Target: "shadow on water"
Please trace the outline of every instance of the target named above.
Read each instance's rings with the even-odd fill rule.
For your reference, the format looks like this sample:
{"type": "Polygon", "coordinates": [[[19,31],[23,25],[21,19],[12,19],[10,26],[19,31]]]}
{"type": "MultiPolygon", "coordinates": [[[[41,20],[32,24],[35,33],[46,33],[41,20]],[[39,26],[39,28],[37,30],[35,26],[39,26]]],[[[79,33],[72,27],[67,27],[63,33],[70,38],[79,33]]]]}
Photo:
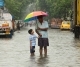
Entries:
{"type": "Polygon", "coordinates": [[[76,47],[80,48],[80,39],[75,39],[74,37],[74,42],[73,42],[75,47],[76,47]]]}
{"type": "Polygon", "coordinates": [[[49,62],[49,57],[39,57],[37,60],[37,66],[42,67],[48,67],[46,66],[49,62]]]}
{"type": "Polygon", "coordinates": [[[42,57],[38,56],[40,57],[34,56],[30,56],[30,62],[29,67],[33,67],[31,66],[36,67],[49,67],[47,65],[49,62],[49,58],[47,57],[42,57]]]}
{"type": "Polygon", "coordinates": [[[7,41],[13,39],[5,36],[0,36],[0,40],[4,40],[7,41]]]}

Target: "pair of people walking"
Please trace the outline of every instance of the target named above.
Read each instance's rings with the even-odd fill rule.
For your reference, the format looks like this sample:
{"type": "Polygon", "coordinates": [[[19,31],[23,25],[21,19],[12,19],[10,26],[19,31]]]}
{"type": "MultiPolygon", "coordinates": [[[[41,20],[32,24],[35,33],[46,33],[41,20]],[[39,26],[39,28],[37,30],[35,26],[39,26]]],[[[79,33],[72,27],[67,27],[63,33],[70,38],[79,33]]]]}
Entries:
{"type": "Polygon", "coordinates": [[[43,20],[43,16],[39,16],[37,17],[38,21],[36,24],[35,30],[38,35],[38,37],[35,35],[33,29],[31,29],[27,32],[30,34],[29,41],[30,39],[30,51],[31,55],[34,55],[36,42],[36,38],[38,38],[38,43],[40,55],[42,58],[43,54],[43,47],[44,49],[44,56],[47,56],[47,46],[49,46],[48,35],[48,29],[49,25],[48,27],[48,22],[43,20]]]}

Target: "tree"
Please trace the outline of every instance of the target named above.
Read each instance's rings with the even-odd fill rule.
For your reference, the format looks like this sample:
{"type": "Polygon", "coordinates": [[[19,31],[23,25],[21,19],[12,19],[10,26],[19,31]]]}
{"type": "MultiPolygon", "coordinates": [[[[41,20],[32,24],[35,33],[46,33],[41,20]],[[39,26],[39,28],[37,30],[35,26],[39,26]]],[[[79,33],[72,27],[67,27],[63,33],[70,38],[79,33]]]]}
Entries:
{"type": "Polygon", "coordinates": [[[34,1],[30,0],[5,0],[5,5],[6,7],[9,11],[14,17],[16,19],[21,19],[22,15],[22,11],[25,7],[26,6],[30,3],[34,1]]]}
{"type": "Polygon", "coordinates": [[[44,10],[48,12],[49,14],[49,18],[51,18],[55,17],[60,18],[64,17],[64,19],[67,15],[68,17],[71,11],[72,13],[72,0],[39,0],[39,3],[41,10],[44,10]]]}

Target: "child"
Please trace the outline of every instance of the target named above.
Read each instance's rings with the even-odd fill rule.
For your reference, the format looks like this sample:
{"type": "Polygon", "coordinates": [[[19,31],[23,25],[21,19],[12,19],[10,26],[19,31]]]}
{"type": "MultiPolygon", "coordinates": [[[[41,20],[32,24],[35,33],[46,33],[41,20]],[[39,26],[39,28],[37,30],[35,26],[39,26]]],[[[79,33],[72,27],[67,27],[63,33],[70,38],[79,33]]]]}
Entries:
{"type": "Polygon", "coordinates": [[[37,37],[34,33],[33,29],[29,29],[31,30],[28,30],[28,32],[30,35],[29,39],[30,41],[30,50],[31,56],[33,56],[35,51],[36,39],[37,37]]]}

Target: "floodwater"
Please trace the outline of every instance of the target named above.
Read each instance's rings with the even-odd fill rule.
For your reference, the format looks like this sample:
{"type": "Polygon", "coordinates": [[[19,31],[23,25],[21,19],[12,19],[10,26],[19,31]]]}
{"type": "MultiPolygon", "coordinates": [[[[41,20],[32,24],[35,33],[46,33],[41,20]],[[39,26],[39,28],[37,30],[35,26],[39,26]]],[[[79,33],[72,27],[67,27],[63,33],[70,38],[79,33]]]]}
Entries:
{"type": "Polygon", "coordinates": [[[50,46],[48,48],[48,56],[46,57],[42,56],[44,57],[40,58],[39,53],[39,48],[36,44],[36,49],[35,56],[31,57],[30,55],[29,46],[29,35],[27,31],[29,30],[27,29],[33,28],[34,30],[34,27],[27,27],[29,28],[25,28],[20,31],[20,33],[16,32],[18,31],[15,32],[13,37],[12,39],[2,38],[0,40],[0,67],[80,67],[80,40],[74,39],[74,34],[72,32],[68,31],[62,31],[58,29],[49,29],[49,42],[50,46]]]}

